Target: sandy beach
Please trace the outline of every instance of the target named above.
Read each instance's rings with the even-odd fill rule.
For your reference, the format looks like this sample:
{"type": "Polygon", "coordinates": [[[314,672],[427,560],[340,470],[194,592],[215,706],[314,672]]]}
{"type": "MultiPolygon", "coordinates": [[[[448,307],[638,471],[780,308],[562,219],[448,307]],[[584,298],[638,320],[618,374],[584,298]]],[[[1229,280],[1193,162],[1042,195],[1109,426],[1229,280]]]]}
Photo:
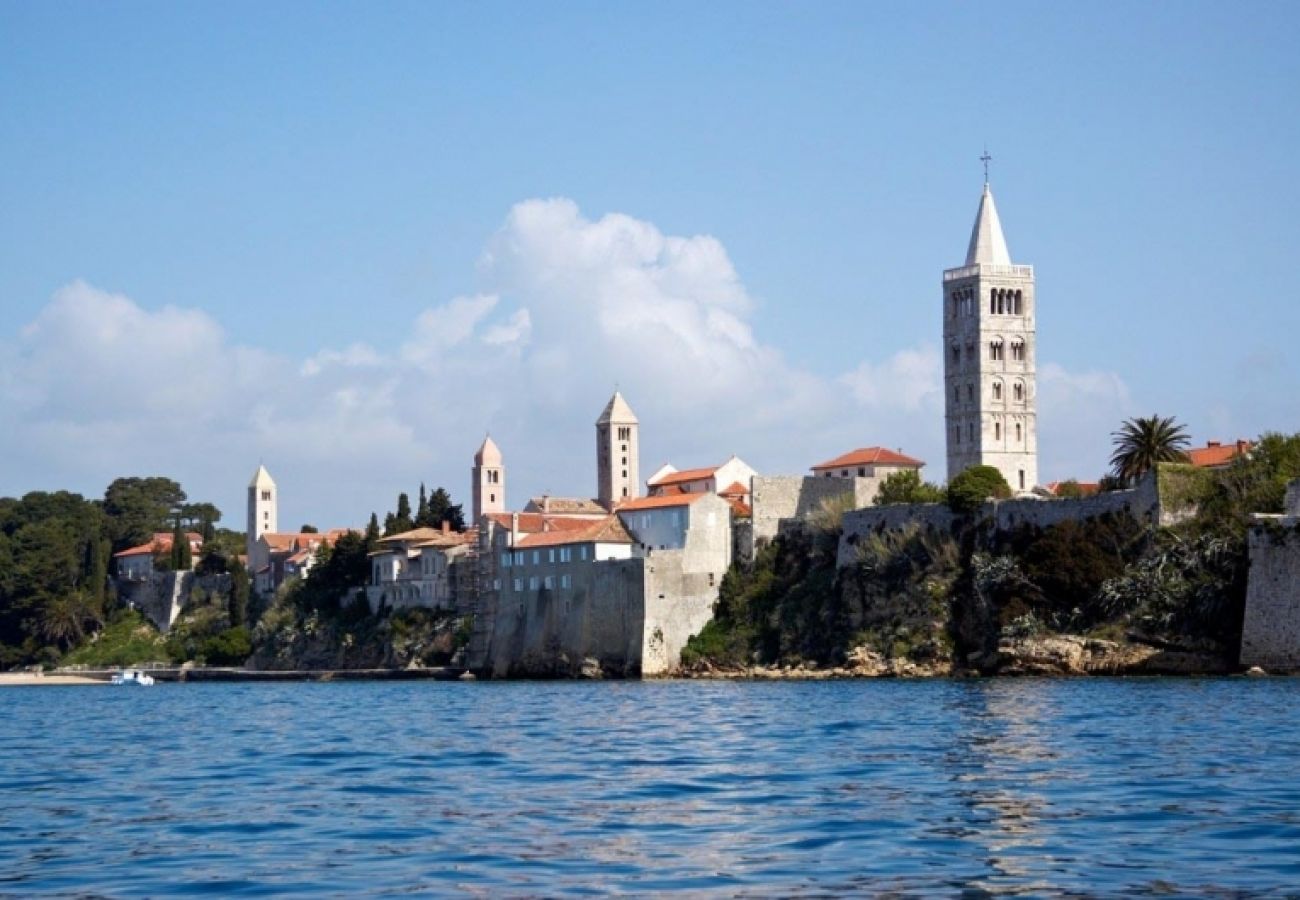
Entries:
{"type": "Polygon", "coordinates": [[[23,673],[0,673],[0,687],[11,686],[44,686],[67,685],[101,685],[108,684],[105,680],[73,675],[47,675],[40,673],[21,672],[23,673]]]}

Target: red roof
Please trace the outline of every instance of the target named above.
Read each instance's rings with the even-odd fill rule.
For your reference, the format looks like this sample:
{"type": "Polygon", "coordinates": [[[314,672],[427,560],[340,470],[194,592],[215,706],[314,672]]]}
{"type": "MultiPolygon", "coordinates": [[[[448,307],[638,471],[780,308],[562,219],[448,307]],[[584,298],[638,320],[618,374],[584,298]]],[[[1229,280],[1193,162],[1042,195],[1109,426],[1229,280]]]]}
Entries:
{"type": "Polygon", "coordinates": [[[1234,443],[1225,445],[1216,441],[1209,441],[1205,447],[1192,449],[1187,452],[1188,459],[1194,466],[1210,468],[1225,466],[1232,462],[1237,457],[1249,452],[1253,446],[1252,442],[1240,439],[1234,443]]]}
{"type": "Polygon", "coordinates": [[[653,487],[661,487],[708,479],[713,476],[719,467],[710,467],[682,470],[665,475],[648,483],[653,487]]]}
{"type": "MultiPolygon", "coordinates": [[[[154,532],[151,542],[127,549],[114,554],[115,558],[138,556],[147,554],[151,555],[170,551],[173,543],[173,534],[169,532],[154,532]]],[[[203,542],[201,534],[194,532],[186,532],[186,536],[192,547],[201,547],[203,542]]]]}
{"type": "Polygon", "coordinates": [[[733,483],[726,488],[718,492],[720,496],[728,498],[742,497],[746,496],[750,493],[749,489],[738,481],[733,483]]]}
{"type": "Polygon", "coordinates": [[[924,467],[924,462],[883,447],[858,448],[834,459],[813,466],[812,471],[818,471],[827,469],[874,465],[882,465],[917,468],[924,467]]]}
{"type": "Polygon", "coordinates": [[[508,529],[512,528],[512,516],[518,515],[519,531],[523,533],[536,533],[579,530],[590,526],[595,520],[589,517],[550,515],[538,513],[489,513],[486,517],[503,528],[508,529]]]}
{"type": "MultiPolygon", "coordinates": [[[[1099,492],[1099,484],[1095,482],[1076,482],[1082,496],[1091,496],[1099,492]]],[[[1054,481],[1045,485],[1046,490],[1053,495],[1057,495],[1060,488],[1066,482],[1054,481]]]]}
{"type": "Polygon", "coordinates": [[[678,495],[656,496],[638,498],[622,502],[617,508],[617,512],[633,511],[684,506],[694,503],[708,495],[707,493],[688,493],[678,495]]]}
{"type": "Polygon", "coordinates": [[[523,537],[515,546],[520,549],[586,543],[633,543],[633,540],[616,516],[610,516],[605,519],[594,523],[589,522],[586,529],[533,534],[523,537]]]}

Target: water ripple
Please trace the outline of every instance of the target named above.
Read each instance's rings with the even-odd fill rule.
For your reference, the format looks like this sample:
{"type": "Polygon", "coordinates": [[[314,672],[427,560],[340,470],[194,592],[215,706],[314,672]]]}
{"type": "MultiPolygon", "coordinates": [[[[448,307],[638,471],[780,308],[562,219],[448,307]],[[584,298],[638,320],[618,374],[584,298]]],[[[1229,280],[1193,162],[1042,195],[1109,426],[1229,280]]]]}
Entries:
{"type": "Polygon", "coordinates": [[[1300,681],[1225,679],[1024,680],[955,682],[450,684],[414,682],[157,686],[149,691],[90,688],[8,689],[0,725],[0,896],[358,895],[571,896],[680,892],[745,897],[865,894],[1058,895],[1291,895],[1300,873],[1300,681]]]}

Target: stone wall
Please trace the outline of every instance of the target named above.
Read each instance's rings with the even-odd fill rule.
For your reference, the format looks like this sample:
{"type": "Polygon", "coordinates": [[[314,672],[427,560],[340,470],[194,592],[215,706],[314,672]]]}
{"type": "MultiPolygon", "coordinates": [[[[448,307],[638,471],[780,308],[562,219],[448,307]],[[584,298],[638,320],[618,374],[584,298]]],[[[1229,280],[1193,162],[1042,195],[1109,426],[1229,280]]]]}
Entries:
{"type": "Polygon", "coordinates": [[[681,660],[681,652],[689,638],[697,633],[711,620],[723,572],[693,572],[686,569],[684,553],[655,553],[645,560],[645,604],[643,650],[641,655],[640,672],[644,675],[664,674],[678,668],[681,660]]]}
{"type": "Polygon", "coordinates": [[[1240,661],[1243,666],[1259,666],[1267,669],[1300,670],[1300,516],[1259,516],[1252,525],[1248,536],[1249,570],[1243,625],[1240,661]]]}
{"type": "Polygon", "coordinates": [[[165,634],[175,622],[190,599],[193,591],[197,589],[212,595],[228,596],[231,589],[231,577],[227,575],[212,575],[196,577],[193,572],[155,572],[146,580],[114,580],[119,601],[139,611],[165,634]]]}
{"type": "Polygon", "coordinates": [[[779,534],[782,520],[804,520],[817,511],[824,502],[834,500],[852,493],[854,508],[864,507],[871,503],[878,489],[877,479],[868,478],[838,478],[794,476],[755,476],[751,486],[753,543],[771,540],[779,534]]]}
{"type": "Polygon", "coordinates": [[[1284,504],[1284,514],[1290,516],[1300,516],[1300,480],[1295,480],[1289,484],[1286,492],[1284,504]]]}

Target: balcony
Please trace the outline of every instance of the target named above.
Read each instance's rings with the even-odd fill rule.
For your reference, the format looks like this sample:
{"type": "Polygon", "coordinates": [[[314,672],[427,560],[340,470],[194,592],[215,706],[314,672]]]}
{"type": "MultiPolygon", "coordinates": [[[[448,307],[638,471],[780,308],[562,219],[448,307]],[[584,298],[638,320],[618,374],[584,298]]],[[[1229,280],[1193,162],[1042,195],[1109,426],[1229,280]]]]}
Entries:
{"type": "Polygon", "coordinates": [[[1019,278],[1028,279],[1033,279],[1033,265],[1011,265],[975,264],[967,266],[945,270],[943,276],[944,283],[978,276],[1019,278]]]}

